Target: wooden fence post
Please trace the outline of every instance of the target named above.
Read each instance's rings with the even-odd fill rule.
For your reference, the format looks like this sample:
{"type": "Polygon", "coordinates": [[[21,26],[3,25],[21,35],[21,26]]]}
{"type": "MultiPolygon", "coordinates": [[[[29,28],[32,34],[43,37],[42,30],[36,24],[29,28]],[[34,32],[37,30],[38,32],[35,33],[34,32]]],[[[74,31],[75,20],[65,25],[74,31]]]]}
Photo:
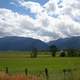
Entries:
{"type": "Polygon", "coordinates": [[[70,69],[65,69],[63,70],[64,76],[64,80],[73,80],[72,70],[70,69]]]}
{"type": "Polygon", "coordinates": [[[63,69],[64,79],[65,80],[66,80],[66,69],[63,69]]]}
{"type": "Polygon", "coordinates": [[[28,69],[26,67],[25,69],[25,73],[27,76],[28,72],[28,69]]]}
{"type": "Polygon", "coordinates": [[[8,75],[8,67],[6,67],[6,72],[8,75]]]}
{"type": "Polygon", "coordinates": [[[48,69],[46,67],[45,70],[46,80],[50,80],[49,79],[48,69]]]}
{"type": "Polygon", "coordinates": [[[66,70],[68,71],[69,77],[70,80],[73,80],[73,74],[71,69],[66,70]]]}

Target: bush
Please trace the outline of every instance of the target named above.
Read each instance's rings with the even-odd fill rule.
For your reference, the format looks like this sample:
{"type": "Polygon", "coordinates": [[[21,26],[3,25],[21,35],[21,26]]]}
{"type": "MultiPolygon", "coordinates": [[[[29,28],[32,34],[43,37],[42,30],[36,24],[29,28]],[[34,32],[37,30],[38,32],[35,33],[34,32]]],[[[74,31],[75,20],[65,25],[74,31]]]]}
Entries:
{"type": "Polygon", "coordinates": [[[55,57],[56,55],[57,50],[58,50],[56,46],[55,45],[51,45],[49,48],[49,50],[52,54],[52,57],[55,57]]]}
{"type": "Polygon", "coordinates": [[[38,53],[38,52],[37,48],[34,48],[32,49],[31,58],[36,58],[38,53]]]}
{"type": "Polygon", "coordinates": [[[65,57],[66,55],[64,51],[60,53],[60,57],[65,57]]]}
{"type": "Polygon", "coordinates": [[[80,56],[80,51],[77,49],[67,49],[67,56],[70,57],[76,57],[80,56]]]}

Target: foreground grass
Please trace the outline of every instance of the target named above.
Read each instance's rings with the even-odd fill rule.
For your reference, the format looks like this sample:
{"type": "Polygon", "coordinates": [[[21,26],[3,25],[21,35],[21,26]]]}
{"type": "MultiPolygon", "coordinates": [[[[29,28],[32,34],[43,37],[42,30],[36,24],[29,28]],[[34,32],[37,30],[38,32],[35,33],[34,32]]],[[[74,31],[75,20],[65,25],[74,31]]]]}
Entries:
{"type": "MultiPolygon", "coordinates": [[[[30,58],[30,52],[0,52],[0,71],[1,71],[5,72],[5,68],[8,67],[9,71],[9,75],[10,73],[12,74],[16,73],[16,74],[20,75],[19,74],[23,75],[25,71],[25,67],[26,68],[28,69],[28,73],[33,74],[31,75],[36,74],[37,74],[44,71],[45,68],[48,68],[49,72],[49,80],[53,80],[54,77],[54,80],[65,80],[65,79],[63,78],[65,77],[64,74],[63,69],[70,69],[72,70],[71,74],[70,71],[67,75],[66,73],[67,78],[66,76],[67,79],[66,80],[75,80],[80,80],[79,73],[80,75],[80,58],[78,57],[53,57],[50,55],[48,54],[50,53],[39,53],[38,57],[36,58],[30,58]],[[72,78],[73,76],[73,79],[72,78]]],[[[42,75],[42,80],[45,80],[45,77],[43,72],[42,75]]],[[[4,79],[3,79],[1,80],[6,80],[4,79]]],[[[18,79],[17,79],[15,80],[20,80],[18,79]]],[[[1,74],[0,76],[2,77],[1,74]]],[[[5,78],[4,76],[3,78],[5,78]]],[[[12,80],[11,78],[10,80],[12,80]]]]}
{"type": "Polygon", "coordinates": [[[0,72],[0,80],[42,80],[41,77],[33,75],[18,74],[14,75],[8,74],[4,72],[0,72]]]}

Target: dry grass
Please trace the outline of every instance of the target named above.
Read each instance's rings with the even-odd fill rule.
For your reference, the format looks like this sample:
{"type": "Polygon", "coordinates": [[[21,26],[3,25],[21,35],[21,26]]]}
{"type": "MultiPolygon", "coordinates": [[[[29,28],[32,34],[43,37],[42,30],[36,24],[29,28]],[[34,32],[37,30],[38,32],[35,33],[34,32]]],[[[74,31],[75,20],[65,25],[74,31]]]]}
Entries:
{"type": "Polygon", "coordinates": [[[41,80],[41,78],[39,76],[31,75],[20,74],[12,75],[7,74],[4,72],[0,72],[0,80],[41,80]]]}

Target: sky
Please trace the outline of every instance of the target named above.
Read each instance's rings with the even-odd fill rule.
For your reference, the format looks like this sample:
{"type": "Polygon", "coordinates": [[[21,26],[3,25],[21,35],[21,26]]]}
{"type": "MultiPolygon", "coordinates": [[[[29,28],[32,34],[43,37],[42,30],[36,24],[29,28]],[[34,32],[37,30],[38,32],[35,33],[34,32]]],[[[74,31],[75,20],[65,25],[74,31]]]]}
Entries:
{"type": "Polygon", "coordinates": [[[52,40],[74,36],[80,36],[80,0],[0,0],[0,37],[11,36],[17,36],[26,37],[30,37],[34,38],[39,39],[46,42],[52,40]]]}

